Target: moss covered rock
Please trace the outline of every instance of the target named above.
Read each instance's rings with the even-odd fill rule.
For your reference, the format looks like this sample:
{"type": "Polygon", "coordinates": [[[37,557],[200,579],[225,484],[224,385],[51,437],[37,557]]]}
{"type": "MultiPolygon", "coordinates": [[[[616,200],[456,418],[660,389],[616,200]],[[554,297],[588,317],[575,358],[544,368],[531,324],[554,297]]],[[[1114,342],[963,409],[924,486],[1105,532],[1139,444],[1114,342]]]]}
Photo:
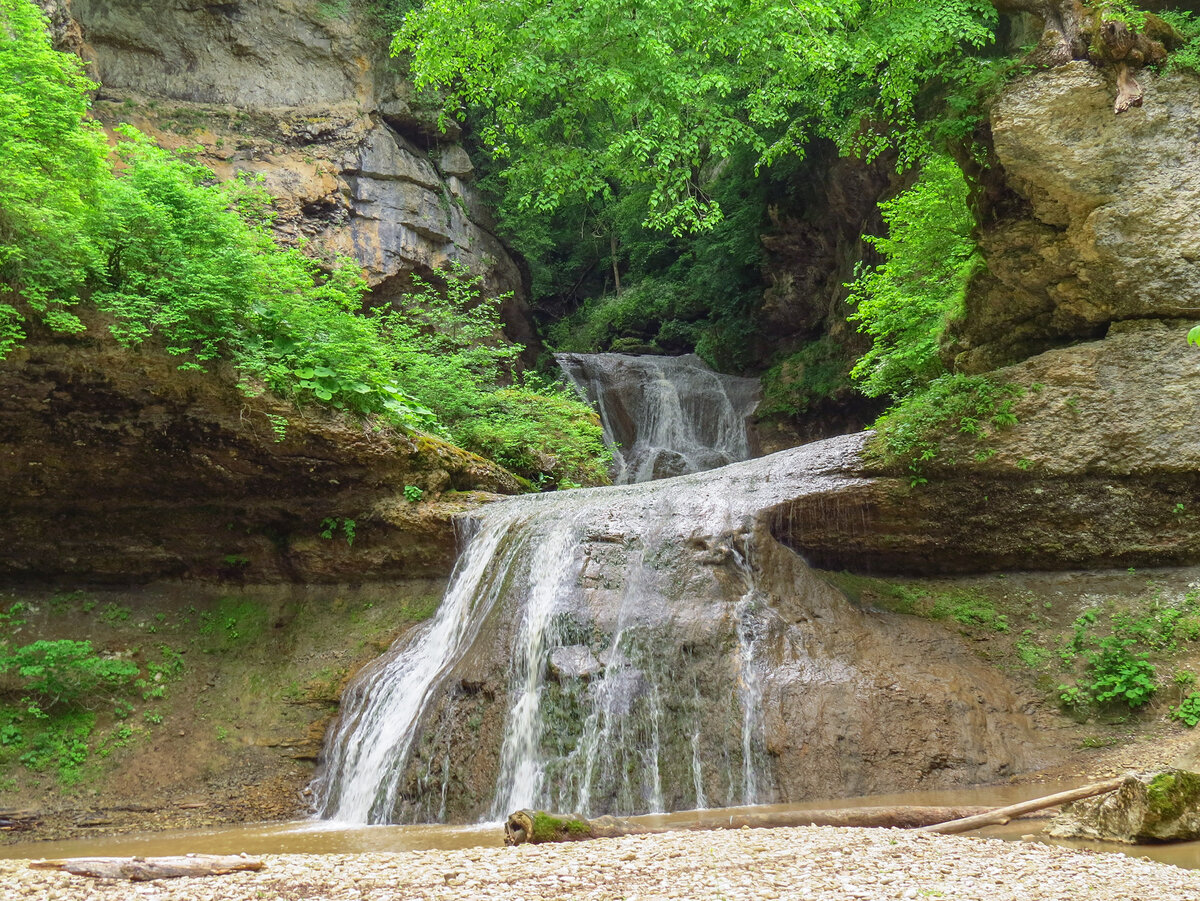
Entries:
{"type": "Polygon", "coordinates": [[[1162,772],[1129,777],[1119,790],[1110,794],[1073,803],[1064,808],[1047,830],[1054,837],[1074,837],[1134,843],[1189,841],[1200,838],[1200,773],[1171,769],[1162,772]]]}

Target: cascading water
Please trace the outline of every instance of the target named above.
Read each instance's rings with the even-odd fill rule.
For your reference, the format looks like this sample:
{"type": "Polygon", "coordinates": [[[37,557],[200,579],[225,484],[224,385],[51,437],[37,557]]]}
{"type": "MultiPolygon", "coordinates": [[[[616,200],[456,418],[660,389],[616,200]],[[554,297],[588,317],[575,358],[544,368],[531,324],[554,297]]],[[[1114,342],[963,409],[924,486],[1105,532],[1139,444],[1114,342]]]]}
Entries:
{"type": "MultiPolygon", "coordinates": [[[[512,662],[510,683],[497,688],[507,696],[504,734],[490,811],[496,815],[518,807],[542,804],[591,812],[633,813],[705,802],[734,803],[745,800],[745,749],[763,739],[746,740],[738,686],[745,668],[737,608],[720,599],[721,584],[705,584],[709,597],[696,610],[696,557],[705,583],[712,583],[711,569],[743,595],[755,572],[729,547],[753,510],[795,488],[803,478],[773,476],[759,460],[711,473],[652,483],[512,498],[483,509],[436,616],[421,632],[401,642],[358,677],[346,692],[341,715],[324,751],[322,771],[314,785],[320,815],[348,822],[380,822],[439,813],[442,798],[415,800],[421,780],[404,776],[423,733],[437,731],[428,720],[438,695],[455,691],[454,670],[469,653],[495,655],[512,662]],[[679,640],[702,625],[719,627],[700,652],[679,640]],[[576,672],[551,667],[551,660],[564,654],[588,661],[576,672]],[[708,781],[699,786],[695,773],[702,765],[708,781]]],[[[422,771],[441,772],[427,759],[422,771]]]]}
{"type": "Polygon", "coordinates": [[[823,793],[894,789],[895,756],[878,723],[920,721],[928,767],[956,766],[983,779],[1019,757],[1027,725],[977,704],[973,693],[991,676],[930,663],[961,652],[926,634],[907,652],[883,615],[863,616],[771,536],[772,521],[800,496],[820,496],[866,483],[849,475],[863,440],[851,435],[695,474],[645,483],[509,498],[481,509],[436,618],[354,679],[324,751],[314,791],[321,816],[356,823],[497,817],[523,807],[620,814],[774,801],[828,786],[823,793]]]}
{"type": "Polygon", "coordinates": [[[715,373],[695,354],[672,357],[611,354],[559,354],[555,358],[583,395],[599,409],[607,443],[614,451],[614,481],[619,485],[707,470],[750,458],[753,450],[748,423],[761,394],[758,380],[715,373]]]}

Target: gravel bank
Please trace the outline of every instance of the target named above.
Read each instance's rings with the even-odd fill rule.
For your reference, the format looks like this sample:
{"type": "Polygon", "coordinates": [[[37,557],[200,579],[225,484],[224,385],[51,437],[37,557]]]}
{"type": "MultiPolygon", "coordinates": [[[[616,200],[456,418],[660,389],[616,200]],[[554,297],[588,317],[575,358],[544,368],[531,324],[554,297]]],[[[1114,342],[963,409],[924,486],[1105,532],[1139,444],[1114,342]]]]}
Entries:
{"type": "Polygon", "coordinates": [[[638,836],[565,845],[353,855],[285,855],[265,857],[266,869],[257,873],[139,884],[105,882],[28,868],[23,861],[0,861],[0,896],[9,901],[62,901],[114,899],[154,899],[158,901],[316,901],[395,901],[399,899],[592,899],[606,901],[642,899],[798,899],[828,901],[943,898],[958,901],[1032,901],[1036,899],[1138,901],[1200,900],[1200,873],[1115,854],[1077,852],[1038,844],[928,835],[894,830],[811,828],[803,828],[638,836]]]}

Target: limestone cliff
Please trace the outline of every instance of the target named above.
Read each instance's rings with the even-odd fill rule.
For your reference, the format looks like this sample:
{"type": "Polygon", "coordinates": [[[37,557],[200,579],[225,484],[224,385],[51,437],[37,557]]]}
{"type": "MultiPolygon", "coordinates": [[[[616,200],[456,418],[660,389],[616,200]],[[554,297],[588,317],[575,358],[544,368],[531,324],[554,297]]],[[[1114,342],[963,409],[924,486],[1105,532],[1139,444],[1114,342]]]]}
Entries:
{"type": "Polygon", "coordinates": [[[511,338],[528,345],[536,339],[525,314],[520,271],[494,233],[489,213],[473,183],[474,169],[453,125],[443,134],[430,111],[421,109],[387,52],[388,38],[359,4],[292,0],[253,0],[164,4],[129,0],[41,0],[51,14],[60,46],[80,53],[100,86],[93,111],[107,127],[128,121],[168,147],[199,147],[199,160],[225,178],[241,171],[261,176],[277,200],[277,231],[287,240],[309,239],[325,254],[348,254],[363,263],[378,299],[387,300],[405,288],[413,270],[425,274],[454,260],[485,276],[490,291],[518,293],[503,312],[511,338]]]}
{"type": "Polygon", "coordinates": [[[1019,80],[1002,95],[991,114],[992,164],[983,174],[981,247],[988,265],[970,287],[965,318],[955,325],[945,354],[960,370],[984,371],[1072,341],[1101,338],[1112,321],[1200,316],[1200,165],[1195,152],[1200,119],[1196,75],[1141,73],[1144,103],[1118,116],[1112,113],[1112,88],[1102,71],[1081,60],[1019,80]]]}

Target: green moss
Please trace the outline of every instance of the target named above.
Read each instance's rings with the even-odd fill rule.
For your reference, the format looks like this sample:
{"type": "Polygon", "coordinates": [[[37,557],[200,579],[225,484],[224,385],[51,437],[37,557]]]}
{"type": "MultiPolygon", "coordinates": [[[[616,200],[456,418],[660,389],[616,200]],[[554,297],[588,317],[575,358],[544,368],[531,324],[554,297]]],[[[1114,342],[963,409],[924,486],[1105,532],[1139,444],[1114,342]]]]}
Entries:
{"type": "Polygon", "coordinates": [[[1148,806],[1147,819],[1152,822],[1169,822],[1179,819],[1200,802],[1200,774],[1179,770],[1170,770],[1158,774],[1151,780],[1146,789],[1148,806]]]}
{"type": "Polygon", "coordinates": [[[565,835],[579,836],[591,834],[591,830],[586,820],[576,816],[558,817],[539,811],[533,814],[533,834],[532,839],[534,843],[547,842],[553,841],[565,835]]]}

